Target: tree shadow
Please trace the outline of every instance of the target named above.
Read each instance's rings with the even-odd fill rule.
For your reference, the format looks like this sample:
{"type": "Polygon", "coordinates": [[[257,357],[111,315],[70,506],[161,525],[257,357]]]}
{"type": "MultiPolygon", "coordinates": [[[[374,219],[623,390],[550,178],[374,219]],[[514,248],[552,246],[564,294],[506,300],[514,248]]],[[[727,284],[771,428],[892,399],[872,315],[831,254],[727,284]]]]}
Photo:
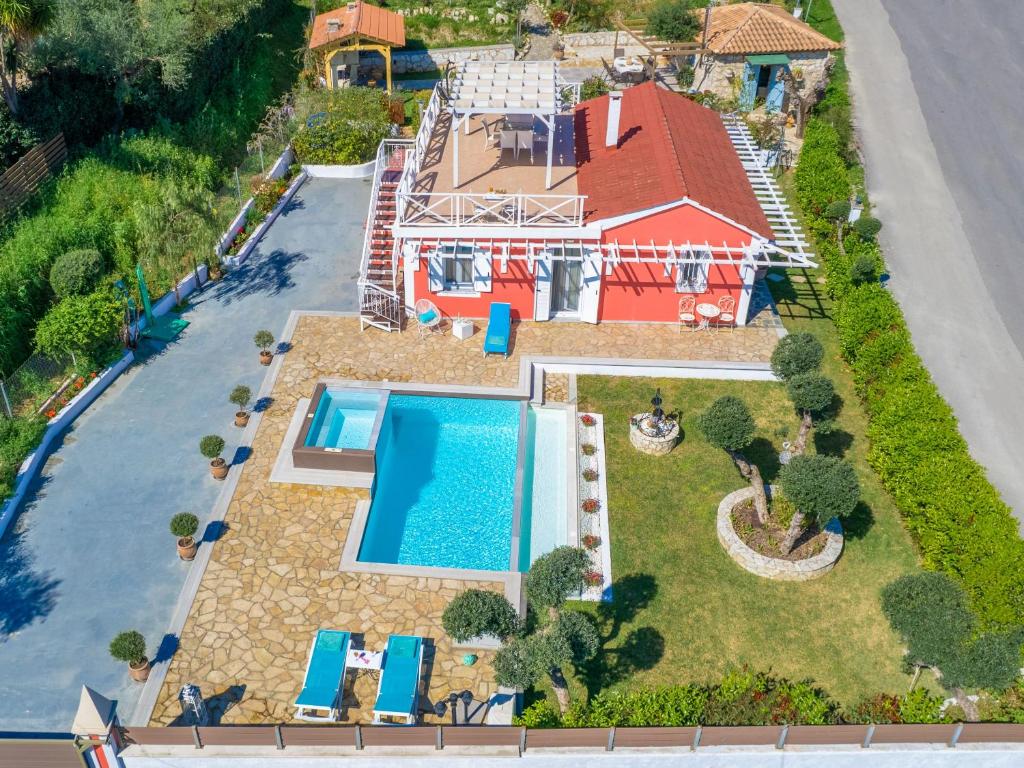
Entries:
{"type": "Polygon", "coordinates": [[[298,252],[287,252],[279,248],[266,255],[253,255],[240,266],[234,269],[213,288],[210,297],[226,305],[251,296],[264,295],[275,296],[287,290],[294,288],[296,284],[291,273],[295,266],[309,259],[306,254],[298,252]]]}
{"type": "Polygon", "coordinates": [[[230,466],[233,466],[243,464],[252,456],[253,450],[248,446],[238,446],[230,462],[230,466]]]}
{"type": "Polygon", "coordinates": [[[273,397],[267,396],[258,399],[253,406],[252,410],[257,413],[261,413],[266,411],[274,401],[273,397]]]}
{"type": "Polygon", "coordinates": [[[208,522],[201,539],[199,543],[212,543],[220,539],[230,528],[229,524],[226,521],[218,520],[208,522]]]}
{"type": "Polygon", "coordinates": [[[170,660],[179,647],[179,640],[178,636],[169,633],[164,635],[152,661],[154,664],[170,660]]]}
{"type": "Polygon", "coordinates": [[[37,571],[33,566],[33,559],[22,531],[13,530],[0,541],[0,645],[12,635],[49,615],[55,606],[61,581],[53,578],[48,573],[37,571]]]}
{"type": "Polygon", "coordinates": [[[800,318],[807,319],[825,319],[829,317],[824,296],[824,286],[815,283],[813,274],[804,269],[798,271],[806,282],[794,282],[792,278],[797,271],[789,270],[783,273],[784,280],[778,281],[766,281],[773,299],[776,303],[780,317],[784,320],[800,318]]]}
{"type": "Polygon", "coordinates": [[[844,430],[838,429],[832,429],[825,433],[820,433],[816,431],[813,436],[814,445],[817,453],[832,456],[839,458],[843,458],[852,445],[854,439],[852,434],[844,430]]]}
{"type": "Polygon", "coordinates": [[[864,500],[859,501],[851,514],[842,520],[844,538],[848,540],[856,540],[864,538],[873,525],[874,521],[874,517],[872,509],[864,500]]]}
{"type": "Polygon", "coordinates": [[[762,477],[766,483],[771,483],[777,476],[781,467],[778,453],[778,449],[772,441],[763,437],[756,437],[744,452],[745,457],[760,470],[762,477]]]}

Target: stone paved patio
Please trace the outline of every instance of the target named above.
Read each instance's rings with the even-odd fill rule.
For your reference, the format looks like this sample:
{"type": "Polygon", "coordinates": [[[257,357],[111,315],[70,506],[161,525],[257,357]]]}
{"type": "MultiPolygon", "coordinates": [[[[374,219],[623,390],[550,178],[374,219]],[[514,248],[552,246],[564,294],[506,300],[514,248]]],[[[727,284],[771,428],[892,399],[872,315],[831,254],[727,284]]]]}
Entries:
{"type": "MultiPolygon", "coordinates": [[[[352,489],[269,483],[269,474],[298,400],[310,396],[317,381],[323,377],[504,386],[517,384],[522,355],[766,361],[778,338],[774,327],[755,327],[712,334],[681,332],[674,326],[610,324],[526,323],[515,325],[510,359],[482,355],[482,332],[463,342],[448,335],[419,339],[415,333],[385,334],[371,329],[361,334],[356,317],[304,315],[299,320],[236,490],[225,517],[226,527],[214,549],[150,723],[166,726],[181,715],[176,695],[184,683],[198,684],[223,723],[289,722],[294,712],[292,705],[301,685],[311,640],[317,628],[347,629],[369,649],[382,649],[390,632],[425,636],[429,649],[425,663],[427,706],[452,691],[471,690],[479,701],[496,692],[489,654],[483,652],[474,666],[463,665],[463,651],[453,648],[439,621],[445,605],[463,589],[473,586],[500,591],[502,584],[339,572],[340,556],[356,504],[368,492],[352,489]]],[[[346,723],[368,721],[376,684],[365,674],[349,689],[344,716],[346,723]]],[[[549,394],[564,396],[568,380],[555,379],[549,394]]]]}

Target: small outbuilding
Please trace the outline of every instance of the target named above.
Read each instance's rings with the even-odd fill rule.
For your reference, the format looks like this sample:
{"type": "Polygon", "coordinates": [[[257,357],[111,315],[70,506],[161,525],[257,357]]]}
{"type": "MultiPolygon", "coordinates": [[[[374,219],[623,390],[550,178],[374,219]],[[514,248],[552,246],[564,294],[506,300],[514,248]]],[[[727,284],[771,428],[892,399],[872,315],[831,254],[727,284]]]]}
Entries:
{"type": "Polygon", "coordinates": [[[361,52],[375,52],[383,57],[385,65],[386,88],[390,92],[392,88],[391,55],[392,48],[400,48],[405,46],[404,16],[358,0],[337,9],[320,14],[315,17],[308,47],[322,57],[323,73],[326,87],[333,89],[345,87],[358,83],[361,52]]]}
{"type": "Polygon", "coordinates": [[[830,39],[779,6],[768,4],[747,2],[712,7],[708,18],[703,56],[695,57],[694,90],[709,91],[723,99],[736,99],[743,110],[750,110],[763,103],[768,113],[788,110],[791,95],[786,88],[796,88],[799,98],[813,100],[824,89],[833,61],[832,52],[841,48],[841,44],[830,39]]]}

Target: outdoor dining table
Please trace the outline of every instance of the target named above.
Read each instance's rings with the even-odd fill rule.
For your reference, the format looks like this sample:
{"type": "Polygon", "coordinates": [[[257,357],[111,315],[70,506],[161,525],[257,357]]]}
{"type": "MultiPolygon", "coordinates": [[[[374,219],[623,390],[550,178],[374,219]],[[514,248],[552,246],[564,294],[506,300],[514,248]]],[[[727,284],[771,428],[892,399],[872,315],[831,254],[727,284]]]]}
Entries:
{"type": "Polygon", "coordinates": [[[697,329],[711,331],[710,321],[715,319],[721,314],[721,310],[717,305],[709,303],[698,303],[695,308],[696,313],[701,318],[697,329]]]}

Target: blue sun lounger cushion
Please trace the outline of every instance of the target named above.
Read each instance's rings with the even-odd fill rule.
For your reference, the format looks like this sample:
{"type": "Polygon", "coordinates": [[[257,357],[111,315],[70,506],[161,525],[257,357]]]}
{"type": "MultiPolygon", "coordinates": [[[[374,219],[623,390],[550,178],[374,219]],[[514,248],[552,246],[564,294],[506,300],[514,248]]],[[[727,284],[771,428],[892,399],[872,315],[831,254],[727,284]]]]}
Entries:
{"type": "Polygon", "coordinates": [[[493,353],[502,354],[507,358],[511,326],[511,307],[509,303],[500,302],[490,304],[489,318],[483,348],[484,354],[493,353]]]}
{"type": "Polygon", "coordinates": [[[375,721],[383,716],[404,718],[411,723],[415,721],[419,687],[423,645],[422,638],[414,636],[390,635],[384,656],[376,701],[374,707],[375,721]]]}
{"type": "Polygon", "coordinates": [[[337,630],[318,630],[311,649],[302,690],[294,703],[297,708],[323,710],[331,711],[336,709],[340,699],[344,678],[346,660],[351,633],[337,630]]]}

